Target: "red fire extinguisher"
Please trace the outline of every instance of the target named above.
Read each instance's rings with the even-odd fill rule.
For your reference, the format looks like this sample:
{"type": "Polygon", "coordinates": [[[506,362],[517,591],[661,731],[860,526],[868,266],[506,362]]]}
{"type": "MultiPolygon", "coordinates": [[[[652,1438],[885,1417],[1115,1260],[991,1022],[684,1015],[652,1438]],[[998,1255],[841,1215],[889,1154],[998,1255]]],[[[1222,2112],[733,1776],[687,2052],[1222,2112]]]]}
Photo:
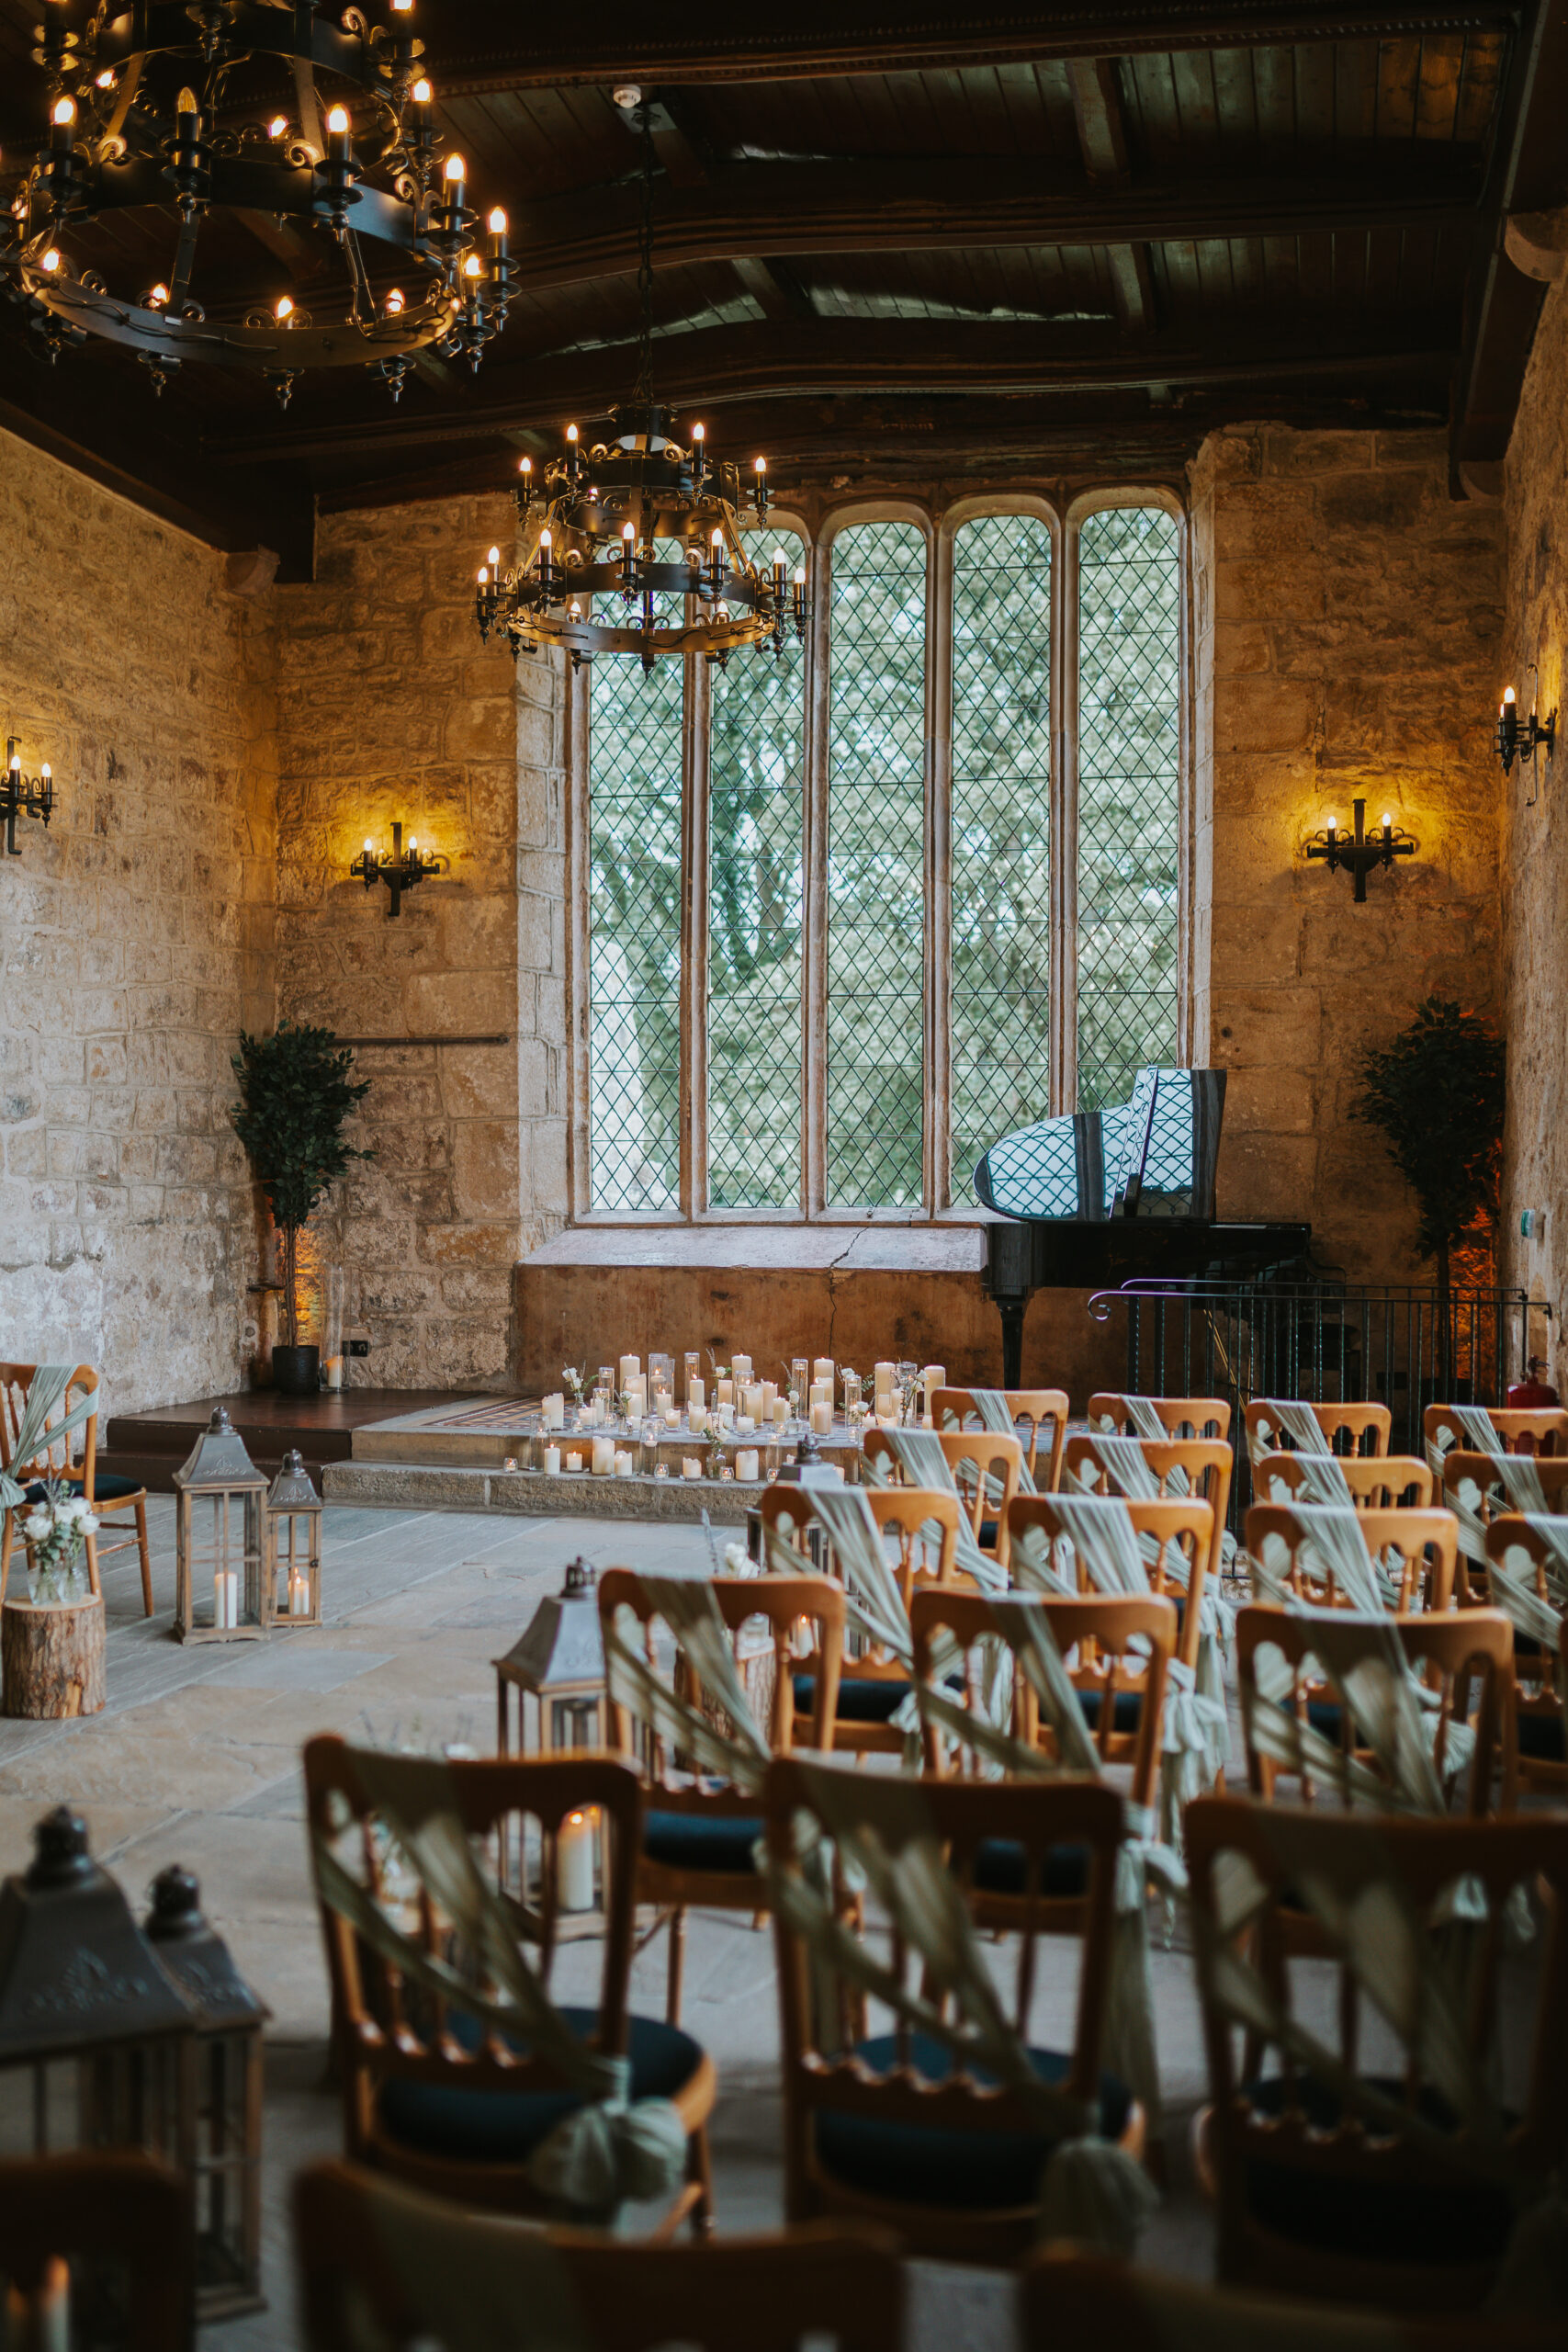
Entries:
{"type": "Polygon", "coordinates": [[[1531,1410],[1558,1406],[1560,1400],[1557,1390],[1536,1376],[1545,1366],[1544,1360],[1533,1357],[1528,1359],[1527,1378],[1508,1387],[1506,1401],[1508,1409],[1531,1410]]]}

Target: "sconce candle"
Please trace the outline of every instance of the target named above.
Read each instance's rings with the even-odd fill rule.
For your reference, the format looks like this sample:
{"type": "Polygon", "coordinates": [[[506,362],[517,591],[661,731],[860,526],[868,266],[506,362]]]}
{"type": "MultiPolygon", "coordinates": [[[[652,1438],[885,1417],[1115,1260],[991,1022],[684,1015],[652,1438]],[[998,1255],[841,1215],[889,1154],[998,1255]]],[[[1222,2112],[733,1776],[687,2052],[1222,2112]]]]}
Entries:
{"type": "Polygon", "coordinates": [[[416,837],[411,835],[405,852],[400,820],[394,820],[392,827],[393,845],[390,856],[378,856],[367,836],[361,856],[351,864],[350,873],[370,891],[378,880],[387,884],[390,893],[389,917],[400,916],[401,894],[430,876],[446,871],[449,862],[442,855],[418,852],[416,837]]]}
{"type": "Polygon", "coordinates": [[[1377,865],[1391,866],[1395,858],[1415,855],[1419,844],[1411,835],[1393,828],[1390,816],[1384,814],[1379,833],[1368,839],[1364,830],[1365,799],[1356,799],[1353,804],[1353,834],[1348,837],[1339,831],[1336,819],[1330,817],[1322,831],[1309,840],[1305,852],[1308,860],[1324,860],[1331,872],[1342,867],[1353,874],[1353,902],[1365,903],[1367,874],[1377,865]]]}
{"type": "Polygon", "coordinates": [[[1534,760],[1539,748],[1544,747],[1549,762],[1554,754],[1556,715],[1555,710],[1542,722],[1533,706],[1527,719],[1520,721],[1516,691],[1512,685],[1506,688],[1499,708],[1495,743],[1505,775],[1509,774],[1516,758],[1534,760]]]}
{"type": "Polygon", "coordinates": [[[5,773],[0,782],[0,825],[4,830],[5,853],[13,856],[21,854],[16,837],[17,820],[22,814],[50,825],[54,801],[54,786],[50,762],[44,761],[37,776],[28,776],[23,772],[18,739],[7,738],[5,773]]]}

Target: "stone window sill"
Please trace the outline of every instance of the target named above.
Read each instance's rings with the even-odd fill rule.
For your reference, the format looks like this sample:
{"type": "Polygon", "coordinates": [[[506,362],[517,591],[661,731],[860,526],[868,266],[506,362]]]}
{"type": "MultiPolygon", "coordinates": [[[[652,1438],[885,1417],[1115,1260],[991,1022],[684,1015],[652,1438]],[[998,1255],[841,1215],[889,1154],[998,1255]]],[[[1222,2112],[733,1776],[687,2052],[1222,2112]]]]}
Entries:
{"type": "Polygon", "coordinates": [[[987,1264],[985,1213],[971,1211],[963,1219],[923,1220],[919,1224],[715,1224],[663,1226],[638,1224],[575,1227],[539,1247],[523,1261],[525,1266],[724,1269],[738,1271],[857,1271],[977,1273],[987,1264]]]}

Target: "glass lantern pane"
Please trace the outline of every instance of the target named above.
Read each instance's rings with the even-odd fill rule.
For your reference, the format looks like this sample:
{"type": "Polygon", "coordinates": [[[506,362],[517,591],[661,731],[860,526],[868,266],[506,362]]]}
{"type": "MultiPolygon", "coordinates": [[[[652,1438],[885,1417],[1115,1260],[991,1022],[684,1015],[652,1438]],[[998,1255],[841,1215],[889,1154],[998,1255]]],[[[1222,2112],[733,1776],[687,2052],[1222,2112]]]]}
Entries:
{"type": "Polygon", "coordinates": [[[1159,508],[1131,507],[1103,511],[1085,520],[1079,540],[1077,1046],[1077,1108],[1092,1109],[1129,1099],[1137,1069],[1177,1059],[1181,587],[1180,531],[1176,519],[1159,508]]]}
{"type": "Polygon", "coordinates": [[[974,1168],[989,1145],[1050,1112],[1051,799],[1052,540],[1045,522],[1029,515],[989,515],[966,523],[954,535],[953,565],[952,776],[952,1188],[954,1200],[970,1200],[974,1168]]]}
{"type": "Polygon", "coordinates": [[[918,1206],[923,1190],[926,542],[914,524],[886,522],[850,526],[833,543],[828,906],[827,1199],[834,1206],[918,1206]]]}

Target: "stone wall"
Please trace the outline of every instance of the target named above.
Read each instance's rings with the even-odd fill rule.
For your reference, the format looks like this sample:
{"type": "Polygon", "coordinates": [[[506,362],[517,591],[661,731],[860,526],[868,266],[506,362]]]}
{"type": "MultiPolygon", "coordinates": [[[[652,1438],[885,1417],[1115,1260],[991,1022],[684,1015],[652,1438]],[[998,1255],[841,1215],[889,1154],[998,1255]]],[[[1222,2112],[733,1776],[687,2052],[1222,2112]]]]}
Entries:
{"type": "Polygon", "coordinates": [[[344,1332],[367,1338],[371,1353],[356,1375],[375,1385],[504,1386],[512,1267],[523,1251],[558,1229],[565,1212],[564,686],[558,663],[481,647],[472,617],[472,570],[513,520],[510,499],[477,498],[322,519],[313,583],[276,589],[279,751],[277,954],[279,1012],[359,1039],[501,1037],[496,1046],[423,1043],[362,1048],[357,1071],[373,1081],[355,1138],[375,1151],[312,1224],[317,1262],[343,1268],[344,1332]],[[406,896],[394,921],[384,887],[368,893],[348,872],[367,836],[389,851],[393,819],[449,866],[406,896]]]}
{"type": "Polygon", "coordinates": [[[1349,1117],[1360,1050],[1402,1024],[1431,992],[1487,1011],[1498,1006],[1497,775],[1488,740],[1502,621],[1505,547],[1499,513],[1450,500],[1441,435],[1311,434],[1245,425],[1211,436],[1191,471],[1197,677],[1195,865],[1213,899],[1199,926],[1194,1054],[1231,1071],[1221,1170],[1221,1215],[1311,1218],[1320,1256],[1357,1277],[1433,1278],[1411,1254],[1415,1204],[1374,1133],[1349,1117]],[[1374,826],[1385,809],[1419,841],[1418,856],[1369,880],[1367,903],[1353,905],[1350,878],[1304,863],[1304,842],[1332,815],[1348,828],[1356,796],[1374,826]]]}
{"type": "Polygon", "coordinates": [[[231,1388],[239,1378],[241,1333],[254,1236],[251,1187],[227,1112],[234,1092],[230,1060],[241,1025],[272,1025],[275,750],[268,597],[249,602],[227,592],[224,559],[4,432],[0,435],[0,729],[17,736],[28,772],[51,760],[59,795],[51,824],[19,823],[19,857],[0,859],[0,1357],[27,1361],[92,1361],[105,1371],[109,1406],[119,1410],[231,1388]]]}
{"type": "MultiPolygon", "coordinates": [[[[1506,784],[1495,767],[1503,803],[1501,855],[1505,1002],[1508,1047],[1508,1099],[1502,1220],[1504,1276],[1558,1310],[1550,1332],[1538,1317],[1534,1342],[1555,1367],[1547,1377],[1568,1391],[1568,1352],[1563,1344],[1561,1316],[1568,1288],[1568,1124],[1563,1115],[1568,1073],[1568,812],[1562,784],[1568,770],[1562,751],[1554,761],[1517,765],[1506,784]],[[1520,1213],[1532,1210],[1535,1233],[1528,1239],[1519,1233],[1520,1213]]],[[[1530,703],[1529,663],[1539,664],[1539,708],[1563,727],[1568,693],[1568,442],[1562,391],[1568,378],[1568,287],[1559,283],[1547,295],[1507,459],[1506,503],[1510,553],[1506,628],[1485,687],[1494,711],[1505,684],[1516,685],[1522,715],[1530,703]]]]}

